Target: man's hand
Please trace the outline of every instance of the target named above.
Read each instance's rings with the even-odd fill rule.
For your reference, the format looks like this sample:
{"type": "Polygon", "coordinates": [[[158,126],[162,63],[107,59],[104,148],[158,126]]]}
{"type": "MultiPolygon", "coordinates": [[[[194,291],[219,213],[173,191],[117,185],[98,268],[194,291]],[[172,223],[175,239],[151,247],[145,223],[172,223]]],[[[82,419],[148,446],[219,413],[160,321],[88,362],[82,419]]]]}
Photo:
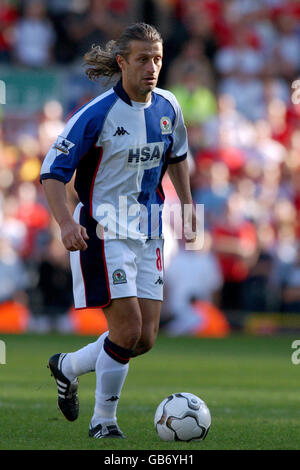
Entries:
{"type": "Polygon", "coordinates": [[[70,211],[67,202],[65,186],[63,182],[53,179],[43,179],[43,185],[50,208],[54,217],[60,228],[62,241],[66,249],[70,251],[85,250],[87,249],[87,243],[84,241],[89,239],[85,228],[79,224],[77,224],[70,213],[70,211]]]}
{"type": "Polygon", "coordinates": [[[197,218],[195,209],[193,205],[194,204],[184,204],[182,212],[183,220],[183,230],[184,238],[186,243],[194,243],[196,240],[198,235],[197,230],[197,218]]]}
{"type": "Polygon", "coordinates": [[[82,225],[76,223],[73,219],[66,221],[60,224],[61,234],[62,241],[66,249],[70,251],[75,251],[80,250],[85,251],[88,247],[85,241],[89,239],[85,227],[81,226],[82,225]]]}
{"type": "Polygon", "coordinates": [[[190,181],[188,164],[186,159],[176,164],[170,164],[168,168],[168,173],[173,184],[181,204],[183,225],[183,233],[186,243],[193,244],[197,238],[197,220],[196,213],[192,198],[190,186],[190,181]]]}

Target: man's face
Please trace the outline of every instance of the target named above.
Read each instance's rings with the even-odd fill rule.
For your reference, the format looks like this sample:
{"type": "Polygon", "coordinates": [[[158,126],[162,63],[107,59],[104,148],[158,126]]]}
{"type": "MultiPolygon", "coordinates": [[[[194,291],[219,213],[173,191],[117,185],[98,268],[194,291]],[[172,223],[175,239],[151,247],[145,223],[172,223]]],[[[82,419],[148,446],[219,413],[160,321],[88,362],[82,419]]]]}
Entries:
{"type": "Polygon", "coordinates": [[[135,40],[130,42],[130,52],[127,59],[119,55],[117,56],[117,60],[122,72],[122,80],[124,89],[133,101],[147,101],[150,99],[151,93],[157,84],[158,79],[162,64],[163,47],[161,42],[136,41],[135,40]]]}

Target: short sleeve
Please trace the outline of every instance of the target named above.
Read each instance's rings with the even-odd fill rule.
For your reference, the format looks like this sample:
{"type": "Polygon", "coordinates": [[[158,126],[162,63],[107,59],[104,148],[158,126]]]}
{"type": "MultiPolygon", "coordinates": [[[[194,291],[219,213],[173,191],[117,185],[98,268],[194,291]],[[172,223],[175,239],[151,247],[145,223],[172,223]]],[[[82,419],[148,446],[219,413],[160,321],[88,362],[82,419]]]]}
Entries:
{"type": "Polygon", "coordinates": [[[42,165],[40,177],[41,180],[52,178],[66,183],[70,181],[78,165],[80,160],[96,142],[99,131],[95,115],[88,110],[78,116],[74,115],[67,124],[61,135],[59,135],[47,154],[42,165]]]}
{"type": "Polygon", "coordinates": [[[174,164],[172,163],[177,163],[187,158],[188,145],[187,132],[183,116],[182,111],[177,101],[176,102],[176,118],[173,131],[173,143],[171,153],[169,160],[169,163],[174,164]]]}

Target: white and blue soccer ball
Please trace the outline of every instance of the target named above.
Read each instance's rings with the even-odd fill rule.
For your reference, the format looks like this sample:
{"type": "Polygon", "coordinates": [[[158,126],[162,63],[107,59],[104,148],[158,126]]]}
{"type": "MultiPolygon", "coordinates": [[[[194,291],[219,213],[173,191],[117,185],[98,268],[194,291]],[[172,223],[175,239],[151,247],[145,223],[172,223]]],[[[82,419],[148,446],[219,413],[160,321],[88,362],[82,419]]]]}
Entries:
{"type": "Polygon", "coordinates": [[[205,439],[211,426],[211,417],[209,409],[204,401],[197,396],[191,393],[182,392],[172,394],[163,400],[159,405],[156,411],[154,419],[154,424],[157,432],[160,438],[165,441],[199,441],[205,439]]]}

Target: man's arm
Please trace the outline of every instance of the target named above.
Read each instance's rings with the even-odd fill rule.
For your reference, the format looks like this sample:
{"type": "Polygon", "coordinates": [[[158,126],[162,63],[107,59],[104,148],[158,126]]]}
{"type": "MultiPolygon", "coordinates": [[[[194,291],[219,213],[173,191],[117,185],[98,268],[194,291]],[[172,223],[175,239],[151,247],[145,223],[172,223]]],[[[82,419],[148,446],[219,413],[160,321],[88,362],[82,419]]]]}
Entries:
{"type": "Polygon", "coordinates": [[[186,242],[194,242],[197,235],[196,230],[197,226],[196,219],[196,214],[192,198],[190,184],[189,168],[188,167],[187,159],[177,163],[169,164],[168,169],[168,174],[175,189],[181,204],[183,221],[184,223],[184,233],[186,242]],[[187,213],[192,217],[184,217],[184,205],[186,204],[190,205],[191,210],[187,213]]]}
{"type": "Polygon", "coordinates": [[[89,239],[85,228],[74,221],[67,204],[67,197],[64,183],[55,179],[44,179],[42,182],[46,197],[52,213],[60,228],[62,241],[66,249],[70,251],[82,250],[86,250],[87,246],[85,240],[89,239]]]}

